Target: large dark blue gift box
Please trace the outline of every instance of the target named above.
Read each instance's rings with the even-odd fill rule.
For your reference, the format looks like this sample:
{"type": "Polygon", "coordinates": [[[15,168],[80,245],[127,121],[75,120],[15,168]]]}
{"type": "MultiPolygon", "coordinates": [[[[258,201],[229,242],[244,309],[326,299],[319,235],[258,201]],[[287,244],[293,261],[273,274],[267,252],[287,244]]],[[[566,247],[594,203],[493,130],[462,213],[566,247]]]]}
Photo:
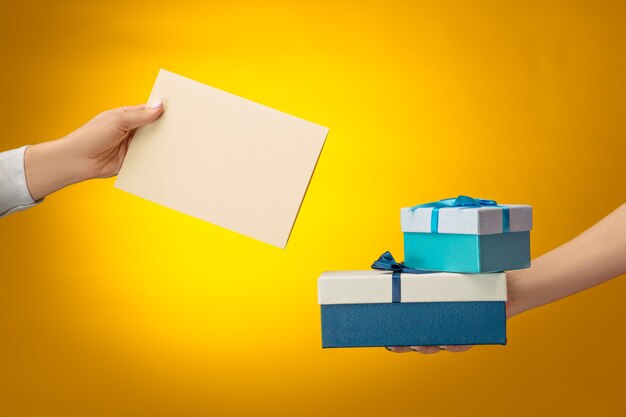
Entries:
{"type": "Polygon", "coordinates": [[[504,273],[471,274],[445,273],[395,274],[389,271],[365,270],[354,271],[324,272],[318,280],[318,297],[321,308],[322,330],[322,346],[326,348],[342,347],[501,344],[506,344],[506,281],[504,273]]]}

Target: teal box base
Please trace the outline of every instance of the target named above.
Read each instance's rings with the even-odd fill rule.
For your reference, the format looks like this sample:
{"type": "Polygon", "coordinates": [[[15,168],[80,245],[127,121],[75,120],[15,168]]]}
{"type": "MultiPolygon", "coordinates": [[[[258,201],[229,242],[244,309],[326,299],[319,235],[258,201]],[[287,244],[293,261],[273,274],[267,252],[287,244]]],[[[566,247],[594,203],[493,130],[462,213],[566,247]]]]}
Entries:
{"type": "Polygon", "coordinates": [[[404,232],[405,264],[410,268],[449,272],[472,273],[493,272],[528,268],[530,264],[530,231],[485,235],[426,233],[418,233],[404,232]]]}

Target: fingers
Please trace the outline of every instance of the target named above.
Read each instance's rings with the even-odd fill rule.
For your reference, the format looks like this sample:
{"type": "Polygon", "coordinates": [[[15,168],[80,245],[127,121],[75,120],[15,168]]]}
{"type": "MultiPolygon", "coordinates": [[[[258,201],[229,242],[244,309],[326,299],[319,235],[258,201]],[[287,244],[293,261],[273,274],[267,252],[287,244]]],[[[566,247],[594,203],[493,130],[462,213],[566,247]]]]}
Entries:
{"type": "Polygon", "coordinates": [[[473,347],[472,345],[452,345],[448,346],[440,346],[441,349],[451,352],[455,353],[467,351],[473,347]]]}
{"type": "Polygon", "coordinates": [[[392,352],[397,353],[405,353],[412,352],[411,348],[404,346],[400,346],[398,347],[386,347],[386,349],[392,352]]]}
{"type": "Polygon", "coordinates": [[[391,347],[386,347],[386,349],[392,352],[397,353],[401,353],[416,352],[426,354],[438,353],[441,349],[437,346],[393,346],[391,347]]]}
{"type": "Polygon", "coordinates": [[[437,353],[443,350],[455,353],[459,352],[463,352],[468,350],[474,346],[468,345],[449,345],[447,346],[409,346],[411,347],[403,346],[398,346],[386,347],[385,349],[395,353],[402,353],[415,352],[425,354],[430,354],[437,353]]]}
{"type": "Polygon", "coordinates": [[[116,116],[121,129],[128,131],[155,121],[161,114],[163,110],[163,103],[160,99],[154,102],[154,103],[146,105],[128,106],[119,108],[113,111],[114,115],[116,116]]]}
{"type": "Polygon", "coordinates": [[[416,352],[424,354],[431,354],[438,353],[442,349],[438,346],[411,346],[411,349],[416,352]]]}

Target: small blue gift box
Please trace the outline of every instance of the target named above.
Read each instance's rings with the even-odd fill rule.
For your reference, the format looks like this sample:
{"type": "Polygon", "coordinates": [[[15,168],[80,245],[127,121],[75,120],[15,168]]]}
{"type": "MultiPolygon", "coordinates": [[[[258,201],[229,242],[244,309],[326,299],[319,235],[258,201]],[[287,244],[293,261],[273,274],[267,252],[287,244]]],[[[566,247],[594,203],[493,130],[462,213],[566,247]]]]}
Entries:
{"type": "Polygon", "coordinates": [[[530,264],[530,231],[532,227],[532,207],[527,205],[499,205],[493,200],[474,199],[466,196],[460,196],[455,199],[448,199],[401,209],[401,223],[404,236],[405,264],[412,268],[440,271],[470,273],[489,272],[528,268],[530,264]]]}
{"type": "Polygon", "coordinates": [[[410,270],[400,263],[395,263],[390,253],[386,253],[377,262],[387,262],[388,270],[324,272],[318,280],[318,297],[321,308],[322,344],[324,348],[394,346],[506,344],[506,319],[505,306],[507,293],[505,273],[473,274],[446,273],[410,270]]]}

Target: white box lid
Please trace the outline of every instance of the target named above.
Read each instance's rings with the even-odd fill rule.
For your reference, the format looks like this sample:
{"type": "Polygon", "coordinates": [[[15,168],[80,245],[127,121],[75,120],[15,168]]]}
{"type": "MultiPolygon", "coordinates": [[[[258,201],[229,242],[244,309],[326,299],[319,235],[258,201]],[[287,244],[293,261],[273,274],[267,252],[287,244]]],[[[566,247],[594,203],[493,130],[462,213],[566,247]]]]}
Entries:
{"type": "MultiPolygon", "coordinates": [[[[425,274],[401,274],[401,302],[452,302],[475,301],[507,301],[507,291],[505,273],[468,274],[437,272],[425,274]]],[[[325,272],[318,278],[318,301],[320,305],[340,304],[392,303],[392,272],[379,270],[361,270],[359,271],[339,271],[325,272]]]]}
{"type": "MultiPolygon", "coordinates": [[[[463,234],[473,234],[482,235],[503,233],[502,207],[488,207],[447,207],[439,209],[438,233],[463,234]]],[[[401,209],[401,227],[403,232],[431,233],[431,219],[433,208],[429,207],[418,208],[412,211],[409,207],[401,209]]],[[[528,231],[532,229],[532,207],[528,205],[500,205],[509,208],[509,232],[515,232],[528,231]]]]}

